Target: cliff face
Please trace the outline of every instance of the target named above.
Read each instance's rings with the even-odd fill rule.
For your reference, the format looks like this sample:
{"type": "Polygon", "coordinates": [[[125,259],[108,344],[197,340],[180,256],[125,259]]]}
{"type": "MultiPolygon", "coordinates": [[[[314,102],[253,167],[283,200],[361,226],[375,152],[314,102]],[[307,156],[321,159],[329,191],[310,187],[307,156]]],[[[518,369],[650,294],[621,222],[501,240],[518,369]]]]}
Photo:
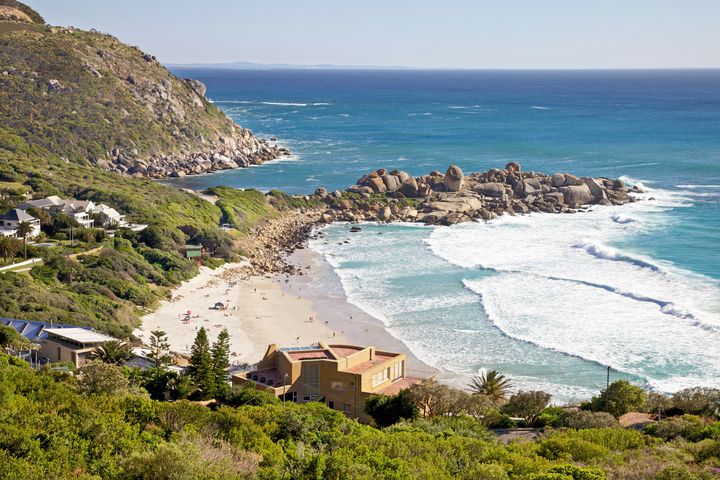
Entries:
{"type": "Polygon", "coordinates": [[[154,177],[179,176],[258,164],[287,154],[287,150],[256,137],[248,130],[238,126],[205,98],[205,87],[200,82],[176,78],[153,57],[108,35],[69,28],[50,27],[38,22],[32,23],[8,15],[0,18],[0,123],[32,144],[38,144],[74,162],[92,164],[104,169],[130,175],[154,177]]]}

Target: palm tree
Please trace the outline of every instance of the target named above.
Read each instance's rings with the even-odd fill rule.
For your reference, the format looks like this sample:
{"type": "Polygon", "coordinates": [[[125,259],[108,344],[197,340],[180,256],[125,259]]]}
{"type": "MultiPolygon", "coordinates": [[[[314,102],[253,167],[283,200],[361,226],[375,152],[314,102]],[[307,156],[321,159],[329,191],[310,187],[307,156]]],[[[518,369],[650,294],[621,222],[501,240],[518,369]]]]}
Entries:
{"type": "Polygon", "coordinates": [[[27,237],[32,233],[34,229],[32,225],[27,221],[21,221],[18,225],[16,232],[16,236],[22,238],[24,243],[24,258],[27,259],[27,237]]]}
{"type": "Polygon", "coordinates": [[[107,364],[121,365],[130,359],[133,355],[131,346],[125,342],[117,340],[105,342],[94,349],[89,355],[91,359],[100,361],[107,364]]]}
{"type": "Polygon", "coordinates": [[[6,263],[8,259],[15,257],[20,248],[18,240],[14,238],[10,237],[0,236],[0,256],[3,260],[4,263],[6,263]]]}
{"type": "Polygon", "coordinates": [[[479,376],[474,376],[468,385],[473,394],[482,395],[487,397],[494,402],[499,402],[505,400],[508,392],[512,385],[509,379],[495,370],[482,372],[479,376]]]}

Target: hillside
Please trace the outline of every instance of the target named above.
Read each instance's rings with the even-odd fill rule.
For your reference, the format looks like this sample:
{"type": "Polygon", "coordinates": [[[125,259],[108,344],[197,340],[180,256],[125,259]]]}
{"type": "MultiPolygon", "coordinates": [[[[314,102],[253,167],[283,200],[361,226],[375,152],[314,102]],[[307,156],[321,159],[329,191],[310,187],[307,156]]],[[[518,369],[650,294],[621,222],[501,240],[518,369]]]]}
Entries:
{"type": "Polygon", "coordinates": [[[3,0],[0,15],[0,125],[34,145],[39,145],[80,165],[94,165],[102,169],[127,174],[152,177],[176,176],[258,164],[288,153],[283,148],[257,138],[248,130],[236,125],[204,96],[206,88],[198,81],[176,78],[151,55],[124,44],[110,35],[45,25],[39,15],[18,2],[3,0]]]}
{"type": "MultiPolygon", "coordinates": [[[[0,214],[29,199],[54,195],[110,205],[134,223],[149,225],[142,233],[121,230],[112,238],[101,229],[77,229],[75,243],[63,241],[67,228],[48,238],[52,225],[44,226],[43,239],[58,243],[53,249],[30,245],[27,256],[42,258],[43,264],[25,272],[0,274],[0,316],[90,326],[125,339],[139,322],[139,316],[169,294],[169,288],[197,273],[197,264],[183,257],[185,243],[203,244],[205,264],[216,265],[219,259],[232,259],[238,251],[236,243],[251,226],[278,214],[261,193],[250,191],[233,194],[234,219],[239,230],[233,235],[219,228],[229,213],[190,193],[161,185],[148,178],[186,174],[258,163],[282,153],[236,125],[204,98],[201,83],[176,79],[153,58],[104,34],[46,26],[40,14],[15,0],[0,0],[0,214]]],[[[21,254],[1,259],[10,263],[24,258],[21,254]]]]}

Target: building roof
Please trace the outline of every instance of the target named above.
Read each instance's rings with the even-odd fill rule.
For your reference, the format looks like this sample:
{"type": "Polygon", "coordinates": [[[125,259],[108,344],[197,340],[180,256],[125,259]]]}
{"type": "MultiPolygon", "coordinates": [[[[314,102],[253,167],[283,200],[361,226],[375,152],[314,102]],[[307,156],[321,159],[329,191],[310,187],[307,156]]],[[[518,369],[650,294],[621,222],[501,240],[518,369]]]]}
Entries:
{"type": "Polygon", "coordinates": [[[48,208],[59,205],[64,201],[57,196],[48,196],[50,197],[39,199],[26,201],[21,204],[21,207],[26,208],[48,208]]]}
{"type": "Polygon", "coordinates": [[[398,354],[392,354],[375,352],[375,353],[371,360],[360,363],[349,368],[345,371],[352,373],[361,373],[385,362],[394,358],[398,356],[398,354]]]}
{"type": "Polygon", "coordinates": [[[0,218],[6,220],[22,222],[23,221],[28,221],[37,220],[25,211],[26,210],[16,209],[18,208],[8,211],[6,214],[0,215],[0,218]]]}
{"type": "Polygon", "coordinates": [[[59,329],[64,328],[71,328],[74,326],[59,324],[52,324],[48,322],[32,321],[4,318],[0,318],[0,325],[8,326],[15,329],[17,332],[25,338],[31,341],[35,341],[48,337],[47,328],[53,328],[59,329]]]}
{"type": "Polygon", "coordinates": [[[329,347],[338,359],[347,357],[351,355],[360,351],[364,350],[365,347],[361,347],[344,345],[330,345],[329,347]]]}
{"type": "Polygon", "coordinates": [[[293,361],[313,360],[318,359],[328,359],[335,360],[335,357],[328,350],[324,349],[323,350],[305,351],[289,351],[284,353],[293,361]]]}
{"type": "Polygon", "coordinates": [[[49,334],[84,344],[93,343],[100,343],[118,340],[114,338],[88,329],[77,327],[70,327],[68,328],[46,328],[45,331],[49,334]]]}

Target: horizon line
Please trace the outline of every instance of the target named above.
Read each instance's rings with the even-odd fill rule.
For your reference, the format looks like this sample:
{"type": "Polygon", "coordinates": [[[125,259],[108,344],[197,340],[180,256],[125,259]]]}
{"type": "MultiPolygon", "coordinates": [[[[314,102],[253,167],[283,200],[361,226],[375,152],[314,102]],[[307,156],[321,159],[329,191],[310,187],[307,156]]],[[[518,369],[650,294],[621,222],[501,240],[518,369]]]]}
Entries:
{"type": "Polygon", "coordinates": [[[238,61],[234,62],[201,63],[191,62],[176,63],[170,62],[164,65],[170,68],[198,68],[236,70],[370,70],[401,71],[405,70],[428,71],[709,71],[720,70],[720,66],[706,67],[675,67],[671,66],[643,67],[433,67],[423,66],[419,67],[407,66],[375,66],[369,65],[301,64],[272,63],[271,64],[238,61]]]}

